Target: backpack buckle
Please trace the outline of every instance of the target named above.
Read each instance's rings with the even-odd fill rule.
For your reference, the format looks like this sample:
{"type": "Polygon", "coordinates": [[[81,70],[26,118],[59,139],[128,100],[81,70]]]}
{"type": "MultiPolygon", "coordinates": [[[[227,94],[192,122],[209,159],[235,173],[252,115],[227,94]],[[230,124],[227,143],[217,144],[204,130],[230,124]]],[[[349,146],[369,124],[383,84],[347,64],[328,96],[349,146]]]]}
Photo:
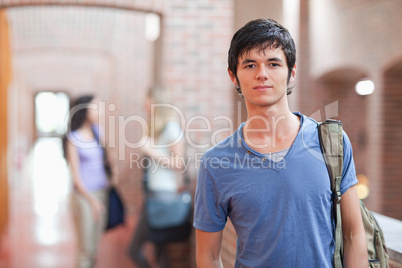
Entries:
{"type": "Polygon", "coordinates": [[[336,197],[335,197],[337,204],[340,204],[341,198],[341,192],[340,191],[336,191],[336,197]]]}

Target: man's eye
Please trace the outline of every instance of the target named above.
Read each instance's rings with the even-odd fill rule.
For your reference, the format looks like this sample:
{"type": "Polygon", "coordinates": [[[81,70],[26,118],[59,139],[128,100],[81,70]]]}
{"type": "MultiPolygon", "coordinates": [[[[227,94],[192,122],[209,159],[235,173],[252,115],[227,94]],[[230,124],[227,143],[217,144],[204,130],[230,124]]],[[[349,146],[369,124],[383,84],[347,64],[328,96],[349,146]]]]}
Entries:
{"type": "Polygon", "coordinates": [[[276,67],[281,66],[277,63],[271,63],[272,68],[273,67],[276,67]]]}
{"type": "Polygon", "coordinates": [[[256,66],[253,64],[248,64],[250,65],[246,65],[245,68],[252,68],[256,66]]]}

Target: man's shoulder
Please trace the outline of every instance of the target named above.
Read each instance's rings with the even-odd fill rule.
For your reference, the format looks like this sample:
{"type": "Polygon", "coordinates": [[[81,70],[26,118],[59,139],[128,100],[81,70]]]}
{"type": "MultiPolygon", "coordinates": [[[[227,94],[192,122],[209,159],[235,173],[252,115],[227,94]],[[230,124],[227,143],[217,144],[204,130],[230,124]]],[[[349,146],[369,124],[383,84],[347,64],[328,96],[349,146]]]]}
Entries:
{"type": "MultiPolygon", "coordinates": [[[[311,117],[298,113],[303,119],[304,122],[303,123],[302,129],[304,133],[310,132],[309,133],[314,135],[318,133],[318,126],[324,122],[326,120],[318,121],[316,120],[311,117]]],[[[348,142],[349,140],[349,139],[344,129],[343,132],[343,136],[348,142]]],[[[340,121],[341,123],[341,120],[340,121]]]]}
{"type": "Polygon", "coordinates": [[[300,113],[294,113],[300,117],[301,123],[300,131],[304,136],[312,134],[313,135],[317,134],[319,122],[310,117],[300,113]]]}
{"type": "Polygon", "coordinates": [[[232,134],[209,149],[204,153],[203,157],[217,157],[221,156],[222,157],[229,153],[231,153],[239,149],[242,143],[238,141],[241,140],[241,136],[239,134],[239,128],[233,133],[232,134]]]}
{"type": "Polygon", "coordinates": [[[319,121],[316,120],[309,116],[305,115],[301,113],[295,112],[295,114],[299,116],[301,119],[303,123],[303,125],[308,126],[317,126],[319,125],[319,121]]]}

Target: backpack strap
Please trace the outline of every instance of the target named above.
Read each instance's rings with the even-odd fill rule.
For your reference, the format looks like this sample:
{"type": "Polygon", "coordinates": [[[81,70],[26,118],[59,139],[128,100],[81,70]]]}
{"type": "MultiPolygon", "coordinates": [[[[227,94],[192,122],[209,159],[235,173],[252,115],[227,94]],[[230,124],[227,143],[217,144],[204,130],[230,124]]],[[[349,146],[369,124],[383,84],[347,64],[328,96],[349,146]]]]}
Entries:
{"type": "Polygon", "coordinates": [[[96,141],[101,148],[102,148],[103,156],[103,163],[106,174],[109,180],[112,176],[112,172],[106,149],[105,148],[105,147],[101,142],[99,138],[98,132],[95,129],[93,125],[91,128],[91,130],[92,132],[96,141]]]}
{"type": "Polygon", "coordinates": [[[333,211],[335,223],[335,249],[333,259],[333,264],[335,268],[341,268],[342,266],[343,247],[342,226],[340,204],[341,196],[340,187],[342,179],[343,163],[343,134],[342,123],[339,121],[329,119],[319,124],[318,129],[321,150],[329,173],[332,193],[333,205],[333,211]]]}

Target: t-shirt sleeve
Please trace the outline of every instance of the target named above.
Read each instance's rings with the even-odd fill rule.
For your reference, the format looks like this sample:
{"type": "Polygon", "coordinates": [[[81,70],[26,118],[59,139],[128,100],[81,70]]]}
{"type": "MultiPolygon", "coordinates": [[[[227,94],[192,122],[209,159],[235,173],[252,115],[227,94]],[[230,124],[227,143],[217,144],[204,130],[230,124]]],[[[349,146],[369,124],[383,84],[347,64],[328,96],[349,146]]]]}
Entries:
{"type": "MultiPolygon", "coordinates": [[[[198,229],[203,231],[210,232],[217,232],[222,230],[225,226],[227,219],[227,204],[224,203],[220,194],[217,188],[216,182],[209,172],[207,168],[204,164],[201,164],[198,175],[194,206],[194,219],[193,226],[198,229]]],[[[203,162],[200,163],[205,163],[205,157],[203,162]]]]}
{"type": "Polygon", "coordinates": [[[342,180],[340,190],[341,190],[341,194],[343,194],[352,186],[359,182],[358,181],[356,177],[356,173],[355,166],[353,158],[353,152],[352,148],[351,143],[346,133],[344,131],[343,136],[344,156],[343,169],[342,180]]]}

